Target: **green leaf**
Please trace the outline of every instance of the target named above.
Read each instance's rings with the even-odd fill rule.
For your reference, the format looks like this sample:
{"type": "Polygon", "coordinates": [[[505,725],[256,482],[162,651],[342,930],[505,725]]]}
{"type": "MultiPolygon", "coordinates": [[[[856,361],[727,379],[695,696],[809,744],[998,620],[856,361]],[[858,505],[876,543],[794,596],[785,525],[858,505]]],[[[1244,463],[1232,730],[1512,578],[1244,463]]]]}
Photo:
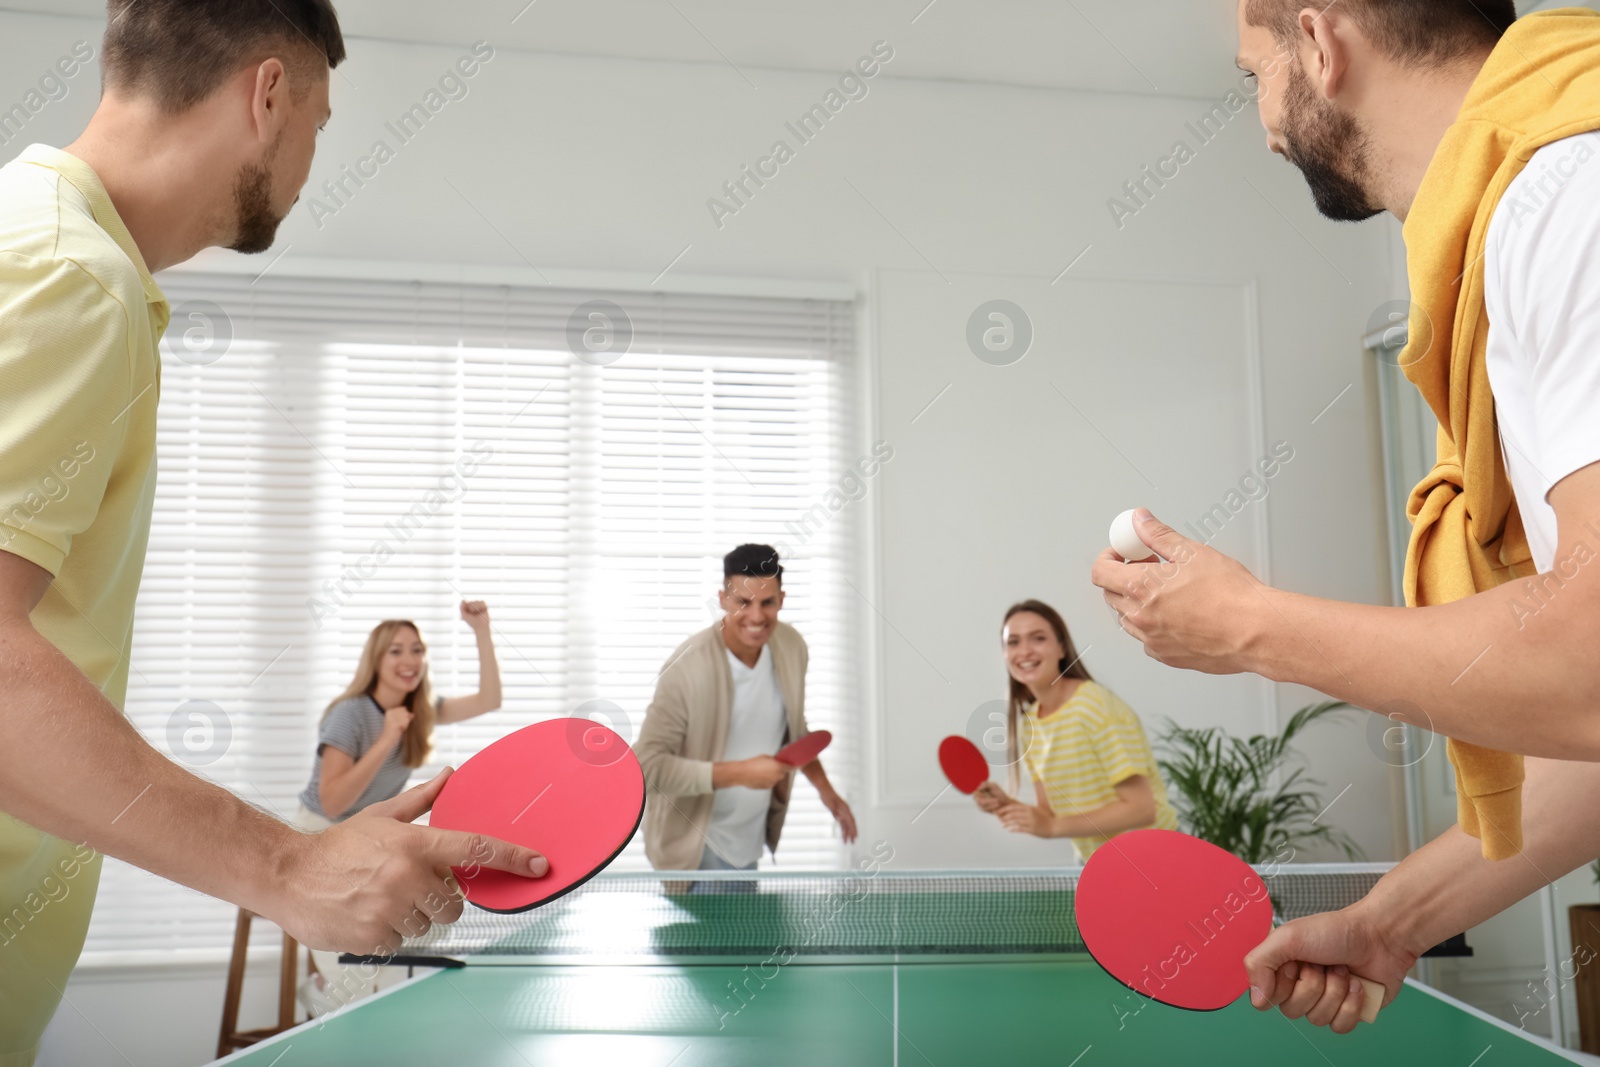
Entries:
{"type": "MultiPolygon", "coordinates": [[[[1278,734],[1238,738],[1215,727],[1200,729],[1180,726],[1169,720],[1160,738],[1158,765],[1175,797],[1181,827],[1187,832],[1215,844],[1256,865],[1272,859],[1279,849],[1316,843],[1334,847],[1353,860],[1362,853],[1345,831],[1316,821],[1323,809],[1319,790],[1323,783],[1306,776],[1306,768],[1289,763],[1298,756],[1291,742],[1310,725],[1349,706],[1331,700],[1298,709],[1278,734]],[[1282,772],[1277,788],[1270,786],[1274,774],[1282,772]]],[[[1600,862],[1593,869],[1600,884],[1600,862]]]]}

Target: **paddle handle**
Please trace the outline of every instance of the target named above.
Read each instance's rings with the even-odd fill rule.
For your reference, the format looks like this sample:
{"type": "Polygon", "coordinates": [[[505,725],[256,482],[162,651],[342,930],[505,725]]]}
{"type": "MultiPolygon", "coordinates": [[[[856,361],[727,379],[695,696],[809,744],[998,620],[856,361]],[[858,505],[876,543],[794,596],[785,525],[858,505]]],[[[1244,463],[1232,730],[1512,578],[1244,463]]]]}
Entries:
{"type": "Polygon", "coordinates": [[[1384,984],[1352,972],[1352,977],[1356,978],[1361,984],[1363,1001],[1361,1013],[1362,1020],[1369,1024],[1375,1022],[1387,991],[1384,984]]]}

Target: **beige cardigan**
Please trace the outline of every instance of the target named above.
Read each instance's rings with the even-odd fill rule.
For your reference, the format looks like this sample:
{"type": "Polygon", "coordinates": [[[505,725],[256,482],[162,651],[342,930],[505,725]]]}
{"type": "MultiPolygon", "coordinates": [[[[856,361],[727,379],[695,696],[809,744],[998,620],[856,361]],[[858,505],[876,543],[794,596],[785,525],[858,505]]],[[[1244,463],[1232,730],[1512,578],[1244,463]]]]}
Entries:
{"type": "MultiPolygon", "coordinates": [[[[720,622],[688,638],[676,649],[659,675],[656,690],[634,747],[643,769],[648,793],[644,827],[647,856],[657,870],[685,870],[698,868],[713,807],[712,764],[723,757],[732,714],[732,678],[720,622]]],[[[769,642],[775,674],[785,705],[787,722],[786,743],[809,733],[804,716],[804,680],[809,656],[805,641],[792,626],[779,622],[769,642]]],[[[767,822],[766,844],[775,852],[785,818],[793,782],[792,772],[774,787],[767,822]]]]}

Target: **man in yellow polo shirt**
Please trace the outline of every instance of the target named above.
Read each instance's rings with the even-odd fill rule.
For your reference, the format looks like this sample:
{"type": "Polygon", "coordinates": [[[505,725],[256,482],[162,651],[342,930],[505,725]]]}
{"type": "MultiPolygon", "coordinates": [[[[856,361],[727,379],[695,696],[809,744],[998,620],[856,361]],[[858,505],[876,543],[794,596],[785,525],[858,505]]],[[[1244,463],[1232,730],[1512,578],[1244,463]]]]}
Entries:
{"type": "Polygon", "coordinates": [[[454,921],[462,905],[438,871],[474,864],[539,876],[548,866],[528,849],[407,824],[429,807],[445,776],[318,835],[302,834],[183,770],[152,748],[120,713],[128,682],[133,614],[154,500],[159,341],[170,310],[152,274],[217,244],[250,253],[266,250],[308,176],[318,130],[328,119],[329,71],[346,53],[330,0],[113,0],[102,55],[105,94],[85,133],[64,151],[35,145],[0,170],[0,694],[0,1067],[30,1064],[83,944],[104,852],[263,914],[312,947],[381,954],[434,921],[454,921]]]}

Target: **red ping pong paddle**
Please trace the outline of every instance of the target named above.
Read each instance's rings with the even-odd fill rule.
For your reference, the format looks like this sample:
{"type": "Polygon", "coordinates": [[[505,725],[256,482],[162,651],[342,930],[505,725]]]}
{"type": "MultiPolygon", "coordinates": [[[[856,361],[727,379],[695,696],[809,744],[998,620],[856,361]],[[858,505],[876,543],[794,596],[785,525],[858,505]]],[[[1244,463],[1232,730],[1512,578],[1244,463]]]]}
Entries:
{"type": "MultiPolygon", "coordinates": [[[[1243,960],[1272,930],[1273,906],[1261,876],[1236,856],[1212,844],[1175,831],[1150,829],[1119,834],[1095,851],[1080,874],[1076,892],[1075,916],[1087,950],[1108,974],[1137,993],[1170,1006],[1200,1011],[1224,1009],[1250,988],[1243,960]]],[[[1381,983],[1356,975],[1363,987],[1363,1020],[1374,1022],[1386,990],[1381,983]]]]}
{"type": "Polygon", "coordinates": [[[470,758],[451,775],[437,797],[429,820],[432,827],[479,833],[537,850],[549,860],[549,871],[542,877],[526,877],[478,866],[453,869],[468,901],[485,910],[511,914],[537,907],[570,892],[605,868],[631,840],[642,819],[645,793],[642,769],[628,744],[610,728],[589,719],[569,718],[546,721],[515,731],[470,758]]]}
{"type": "Polygon", "coordinates": [[[950,783],[959,791],[969,795],[975,792],[989,780],[990,767],[982,752],[973,742],[959,735],[953,735],[941,740],[938,752],[940,766],[950,783]]]}
{"type": "Polygon", "coordinates": [[[831,743],[832,735],[828,730],[815,730],[783,748],[773,756],[779,762],[798,768],[804,766],[816,758],[831,743]]]}

